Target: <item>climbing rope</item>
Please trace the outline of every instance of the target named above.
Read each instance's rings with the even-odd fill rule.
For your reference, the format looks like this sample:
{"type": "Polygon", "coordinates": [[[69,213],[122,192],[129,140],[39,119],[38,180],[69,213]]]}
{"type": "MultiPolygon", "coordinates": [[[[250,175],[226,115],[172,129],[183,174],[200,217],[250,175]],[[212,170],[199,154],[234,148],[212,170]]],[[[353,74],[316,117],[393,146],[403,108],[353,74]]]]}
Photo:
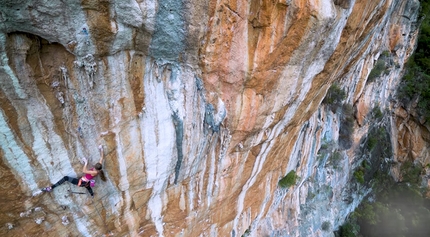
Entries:
{"type": "Polygon", "coordinates": [[[87,194],[83,192],[78,192],[72,191],[69,189],[68,191],[73,194],[87,194]]]}
{"type": "MultiPolygon", "coordinates": [[[[111,235],[113,234],[112,231],[110,231],[102,217],[94,201],[94,198],[93,197],[89,198],[91,199],[91,203],[93,204],[94,208],[96,211],[105,228],[106,231],[108,231],[108,234],[111,235]]],[[[73,194],[86,194],[88,193],[80,192],[73,191],[69,189],[68,192],[72,193],[73,194]]]]}
{"type": "Polygon", "coordinates": [[[91,198],[92,203],[96,211],[102,222],[104,226],[106,231],[108,231],[108,235],[112,235],[113,234],[112,231],[110,231],[105,222],[100,214],[100,212],[99,212],[97,207],[95,203],[94,204],[94,200],[95,199],[91,198]]]}

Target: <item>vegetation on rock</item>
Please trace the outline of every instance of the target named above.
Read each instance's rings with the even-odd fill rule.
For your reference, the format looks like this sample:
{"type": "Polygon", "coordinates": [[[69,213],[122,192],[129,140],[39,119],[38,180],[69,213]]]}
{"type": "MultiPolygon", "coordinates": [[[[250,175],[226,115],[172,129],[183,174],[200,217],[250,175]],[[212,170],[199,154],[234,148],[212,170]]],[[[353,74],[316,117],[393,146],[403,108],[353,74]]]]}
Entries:
{"type": "Polygon", "coordinates": [[[339,108],[342,105],[342,101],[346,98],[346,92],[342,89],[340,88],[338,84],[334,83],[329,89],[325,97],[322,102],[323,103],[329,106],[330,110],[331,109],[334,113],[338,107],[339,108]]]}
{"type": "Polygon", "coordinates": [[[430,200],[424,198],[419,183],[419,179],[422,167],[411,162],[407,162],[402,166],[401,171],[403,178],[403,182],[397,183],[385,172],[378,172],[373,181],[373,195],[361,204],[351,215],[346,222],[336,233],[337,237],[347,237],[364,236],[368,237],[401,236],[428,236],[430,229],[430,200]]]}
{"type": "Polygon", "coordinates": [[[281,188],[288,188],[294,185],[295,185],[296,181],[298,177],[295,172],[295,171],[292,170],[284,177],[278,183],[281,188]]]}
{"type": "MultiPolygon", "coordinates": [[[[387,73],[386,61],[387,57],[388,57],[386,52],[384,52],[378,59],[373,68],[370,72],[367,79],[367,83],[369,83],[375,81],[376,78],[381,76],[384,72],[384,74],[387,73]]],[[[388,54],[389,56],[389,53],[388,54]]]]}
{"type": "MultiPolygon", "coordinates": [[[[357,168],[353,175],[358,182],[371,184],[373,192],[348,218],[335,234],[338,237],[351,237],[420,236],[429,236],[430,230],[430,200],[423,197],[426,190],[421,187],[421,175],[424,169],[419,163],[415,164],[410,160],[401,165],[399,182],[394,181],[386,169],[378,169],[372,177],[366,178],[366,169],[362,165],[357,168]]],[[[421,0],[421,10],[420,14],[422,22],[416,51],[406,65],[405,74],[398,88],[398,97],[406,108],[412,105],[420,120],[430,124],[430,16],[430,0],[421,0]]],[[[371,157],[389,157],[391,148],[388,143],[386,131],[383,127],[370,129],[363,148],[371,153],[371,157]]],[[[382,72],[382,63],[377,62],[374,70],[369,76],[368,81],[382,72]]],[[[378,107],[374,107],[371,113],[374,119],[378,120],[382,118],[383,114],[378,107]]]]}
{"type": "Polygon", "coordinates": [[[352,146],[353,140],[352,136],[354,131],[354,125],[355,121],[354,114],[353,106],[349,104],[345,103],[342,107],[342,112],[340,118],[339,139],[339,144],[340,148],[344,149],[348,149],[352,146]]]}
{"type": "Polygon", "coordinates": [[[421,0],[421,9],[420,14],[422,21],[420,28],[420,33],[417,44],[417,47],[414,54],[409,59],[405,67],[405,74],[398,88],[398,97],[405,107],[416,102],[416,106],[415,109],[418,114],[426,123],[430,123],[430,17],[428,17],[430,12],[430,0],[421,0]]]}
{"type": "Polygon", "coordinates": [[[324,231],[329,231],[331,227],[331,223],[328,221],[324,221],[321,226],[321,229],[324,231]]]}

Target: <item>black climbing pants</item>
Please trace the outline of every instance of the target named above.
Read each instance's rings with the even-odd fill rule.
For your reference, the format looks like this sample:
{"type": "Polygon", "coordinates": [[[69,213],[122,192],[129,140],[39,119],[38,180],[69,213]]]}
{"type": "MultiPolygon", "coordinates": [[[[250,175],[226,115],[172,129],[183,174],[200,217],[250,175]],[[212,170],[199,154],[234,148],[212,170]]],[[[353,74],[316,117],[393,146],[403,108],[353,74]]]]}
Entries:
{"type": "MultiPolygon", "coordinates": [[[[50,187],[53,189],[58,186],[62,184],[66,181],[67,181],[75,185],[78,185],[79,181],[79,179],[70,177],[68,176],[64,176],[63,178],[53,185],[50,187]]],[[[82,182],[81,186],[85,187],[89,192],[92,197],[94,194],[92,188],[88,185],[84,185],[87,183],[83,182],[82,182]]]]}

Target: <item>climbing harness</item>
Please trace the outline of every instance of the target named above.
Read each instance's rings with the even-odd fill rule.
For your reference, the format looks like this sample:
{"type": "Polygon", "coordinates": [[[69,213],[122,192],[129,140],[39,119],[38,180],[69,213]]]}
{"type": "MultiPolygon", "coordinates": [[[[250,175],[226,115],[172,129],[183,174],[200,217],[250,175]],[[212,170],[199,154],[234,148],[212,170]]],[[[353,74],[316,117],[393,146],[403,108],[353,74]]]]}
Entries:
{"type": "Polygon", "coordinates": [[[81,177],[78,182],[78,186],[81,187],[94,187],[95,185],[95,180],[93,179],[88,180],[90,181],[86,181],[82,178],[84,177],[81,177]]]}

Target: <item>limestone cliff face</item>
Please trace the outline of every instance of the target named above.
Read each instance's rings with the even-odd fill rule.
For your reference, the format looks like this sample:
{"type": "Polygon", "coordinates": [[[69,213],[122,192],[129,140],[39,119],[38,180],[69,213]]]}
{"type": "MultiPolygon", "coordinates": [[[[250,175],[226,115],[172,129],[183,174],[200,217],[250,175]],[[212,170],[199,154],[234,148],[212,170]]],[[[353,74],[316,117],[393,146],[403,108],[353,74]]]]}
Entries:
{"type": "MultiPolygon", "coordinates": [[[[403,65],[413,50],[417,33],[418,1],[386,0],[333,0],[226,1],[200,0],[118,1],[110,0],[52,1],[2,0],[0,6],[0,168],[1,196],[0,232],[2,236],[38,235],[43,232],[47,236],[310,236],[329,236],[369,190],[352,180],[352,171],[364,157],[359,148],[372,123],[368,113],[376,106],[392,111],[391,96],[402,72],[403,65]],[[66,175],[81,176],[80,157],[88,157],[91,163],[98,162],[98,144],[103,144],[106,156],[104,167],[108,182],[98,179],[93,201],[84,194],[70,193],[87,191],[66,183],[49,193],[40,194],[39,190],[66,175]],[[346,93],[345,103],[354,105],[354,132],[350,144],[342,143],[342,113],[334,112],[321,103],[331,85],[336,82],[346,93]],[[385,50],[386,71],[375,80],[368,80],[368,75],[385,50]],[[293,169],[298,176],[297,184],[286,189],[278,187],[278,181],[293,169]],[[335,153],[339,155],[336,166],[330,156],[335,153]]],[[[388,116],[382,123],[393,124],[388,116]]]]}

